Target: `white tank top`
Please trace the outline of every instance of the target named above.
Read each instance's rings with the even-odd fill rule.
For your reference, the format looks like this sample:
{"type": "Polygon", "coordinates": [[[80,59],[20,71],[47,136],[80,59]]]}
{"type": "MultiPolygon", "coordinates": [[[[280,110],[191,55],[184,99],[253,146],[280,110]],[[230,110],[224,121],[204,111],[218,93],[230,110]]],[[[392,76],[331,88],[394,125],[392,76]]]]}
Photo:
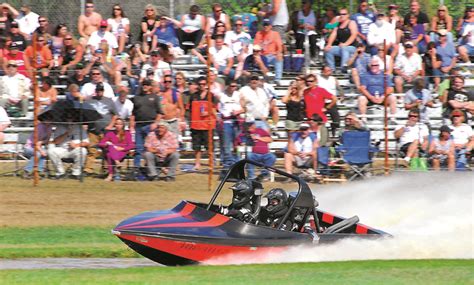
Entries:
{"type": "Polygon", "coordinates": [[[326,78],[322,76],[318,76],[318,86],[325,89],[326,90],[333,95],[337,95],[336,80],[337,79],[333,76],[328,76],[330,77],[326,78]]]}
{"type": "Polygon", "coordinates": [[[287,26],[289,21],[289,17],[288,8],[286,2],[286,0],[281,0],[280,7],[280,8],[276,14],[270,17],[270,20],[273,26],[287,26]]]}
{"type": "Polygon", "coordinates": [[[195,15],[197,16],[193,19],[190,18],[189,14],[186,14],[184,17],[184,24],[182,28],[183,30],[187,30],[196,31],[202,29],[203,29],[201,19],[202,15],[195,15]]]}
{"type": "Polygon", "coordinates": [[[226,14],[222,13],[221,14],[218,20],[215,19],[214,16],[208,17],[208,20],[207,18],[210,28],[210,32],[212,32],[214,28],[217,21],[220,21],[224,23],[225,25],[226,21],[226,14]]]}

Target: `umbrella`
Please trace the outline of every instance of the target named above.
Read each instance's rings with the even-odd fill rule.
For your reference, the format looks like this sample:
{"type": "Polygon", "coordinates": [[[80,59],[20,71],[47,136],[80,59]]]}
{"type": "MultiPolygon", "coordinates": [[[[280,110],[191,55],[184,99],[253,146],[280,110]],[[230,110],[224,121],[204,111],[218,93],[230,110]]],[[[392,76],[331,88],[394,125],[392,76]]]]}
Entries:
{"type": "Polygon", "coordinates": [[[102,118],[102,117],[92,105],[86,102],[82,103],[78,101],[66,100],[59,100],[48,107],[40,113],[38,117],[40,121],[49,120],[55,122],[65,122],[68,118],[72,118],[72,122],[89,122],[96,121],[102,118]]]}

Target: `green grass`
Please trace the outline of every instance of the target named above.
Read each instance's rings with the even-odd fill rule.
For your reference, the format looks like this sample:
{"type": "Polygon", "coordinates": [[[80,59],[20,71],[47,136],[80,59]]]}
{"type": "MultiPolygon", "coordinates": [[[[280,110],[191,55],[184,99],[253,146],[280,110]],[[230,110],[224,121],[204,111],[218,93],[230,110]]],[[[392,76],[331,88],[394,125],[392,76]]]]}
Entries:
{"type": "Polygon", "coordinates": [[[7,227],[0,230],[0,258],[32,258],[55,257],[135,257],[139,256],[128,248],[117,238],[110,233],[111,227],[42,227],[20,228],[11,228],[7,227]]]}
{"type": "Polygon", "coordinates": [[[473,260],[402,260],[398,261],[372,261],[278,264],[231,266],[164,267],[116,269],[80,270],[12,270],[0,271],[0,284],[111,284],[230,284],[234,285],[241,284],[249,285],[260,284],[269,284],[273,285],[286,284],[389,284],[474,284],[473,260]]]}

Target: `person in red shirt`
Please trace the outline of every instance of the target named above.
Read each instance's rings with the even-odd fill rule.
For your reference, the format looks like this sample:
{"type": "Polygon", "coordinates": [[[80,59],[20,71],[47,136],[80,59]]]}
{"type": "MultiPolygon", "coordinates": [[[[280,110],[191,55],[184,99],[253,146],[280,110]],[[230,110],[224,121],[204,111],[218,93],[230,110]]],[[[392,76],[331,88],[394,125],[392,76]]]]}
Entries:
{"type": "Polygon", "coordinates": [[[25,51],[25,58],[26,66],[30,66],[39,71],[41,71],[43,77],[47,77],[49,75],[49,71],[53,66],[54,63],[52,59],[52,55],[51,51],[45,43],[45,38],[42,34],[37,36],[37,41],[35,49],[36,49],[36,58],[33,58],[34,51],[32,45],[28,47],[25,51]]]}
{"type": "Polygon", "coordinates": [[[16,43],[12,43],[9,47],[9,51],[8,53],[4,55],[4,59],[5,65],[4,69],[6,69],[6,63],[10,61],[15,61],[17,65],[17,72],[25,76],[28,76],[26,69],[24,55],[24,53],[20,51],[17,44],[16,43]]]}
{"type": "Polygon", "coordinates": [[[330,93],[325,89],[317,86],[317,76],[311,74],[306,77],[306,83],[307,87],[304,91],[304,96],[306,115],[307,118],[312,118],[313,114],[317,114],[323,119],[323,123],[327,121],[326,113],[327,109],[330,109],[336,104],[337,100],[336,96],[330,93]],[[326,100],[331,100],[331,102],[325,106],[326,100]]]}

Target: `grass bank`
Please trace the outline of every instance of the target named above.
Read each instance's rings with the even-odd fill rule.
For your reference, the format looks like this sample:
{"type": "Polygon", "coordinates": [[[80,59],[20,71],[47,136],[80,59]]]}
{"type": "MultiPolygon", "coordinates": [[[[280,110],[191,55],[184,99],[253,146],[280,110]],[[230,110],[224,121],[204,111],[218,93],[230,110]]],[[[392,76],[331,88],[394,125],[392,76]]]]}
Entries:
{"type": "Polygon", "coordinates": [[[401,260],[397,261],[373,261],[308,263],[225,266],[164,267],[117,269],[79,270],[12,270],[0,271],[0,284],[73,284],[77,285],[84,284],[234,284],[270,284],[274,285],[285,284],[384,284],[473,284],[474,274],[472,269],[474,265],[473,260],[401,260]]]}

